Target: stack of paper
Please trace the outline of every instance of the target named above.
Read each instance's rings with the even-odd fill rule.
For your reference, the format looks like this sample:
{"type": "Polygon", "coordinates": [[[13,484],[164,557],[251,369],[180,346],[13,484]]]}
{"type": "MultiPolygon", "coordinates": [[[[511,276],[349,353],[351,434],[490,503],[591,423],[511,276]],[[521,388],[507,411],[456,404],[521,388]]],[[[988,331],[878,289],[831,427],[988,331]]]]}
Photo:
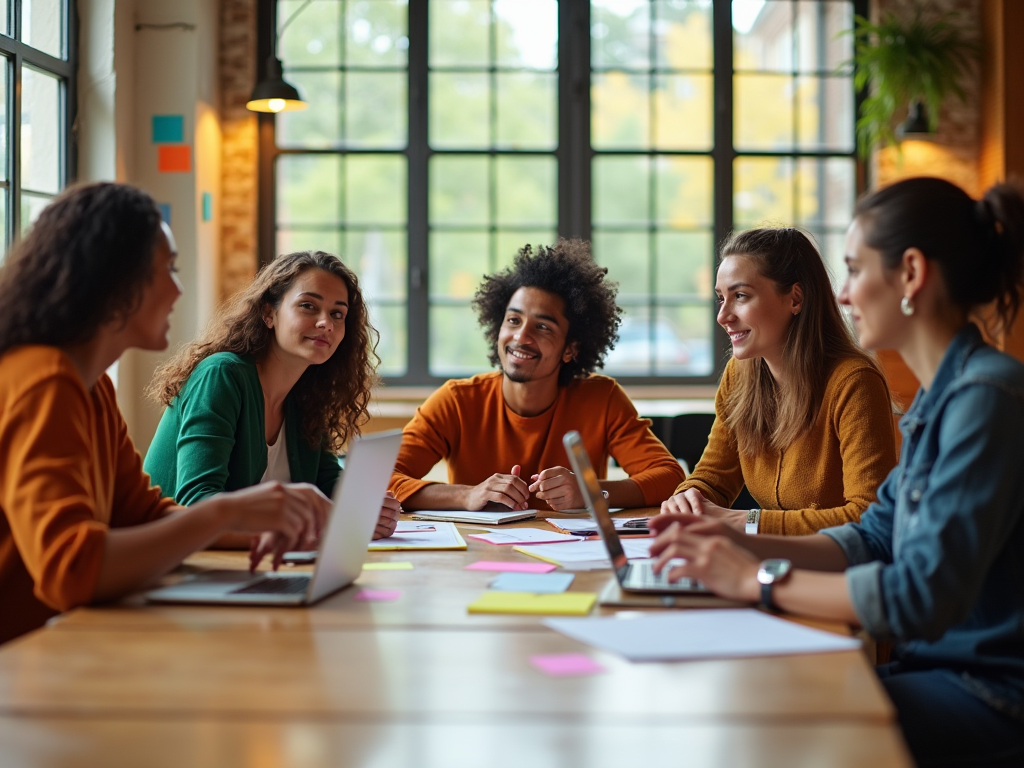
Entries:
{"type": "Polygon", "coordinates": [[[452,549],[463,550],[467,549],[467,545],[454,524],[450,523],[437,522],[432,525],[429,530],[413,530],[410,525],[403,526],[404,530],[386,538],[371,541],[368,548],[372,551],[387,550],[441,550],[452,549]]]}
{"type": "MultiPolygon", "coordinates": [[[[575,571],[605,569],[612,567],[603,541],[595,540],[582,541],[528,546],[515,546],[514,550],[541,560],[552,563],[566,569],[575,571]]],[[[622,539],[623,548],[628,559],[646,559],[650,557],[649,550],[654,540],[650,538],[622,539]]]]}
{"type": "Polygon", "coordinates": [[[559,632],[589,645],[619,654],[632,661],[662,661],[763,656],[831,652],[859,649],[860,641],[854,638],[841,636],[803,626],[750,609],[718,609],[714,610],[691,610],[642,616],[628,619],[610,618],[579,620],[546,620],[545,624],[559,632]]]}
{"type": "Polygon", "coordinates": [[[412,513],[411,517],[415,520],[444,521],[472,524],[495,525],[535,518],[537,514],[536,510],[529,509],[516,511],[510,510],[497,512],[477,511],[443,510],[419,511],[412,513]]]}

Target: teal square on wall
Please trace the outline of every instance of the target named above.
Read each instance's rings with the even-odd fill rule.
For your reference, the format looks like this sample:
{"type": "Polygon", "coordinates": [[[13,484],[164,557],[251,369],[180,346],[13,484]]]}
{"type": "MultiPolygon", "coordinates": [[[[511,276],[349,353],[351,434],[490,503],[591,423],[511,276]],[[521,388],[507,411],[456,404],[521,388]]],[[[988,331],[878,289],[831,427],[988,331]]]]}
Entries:
{"type": "Polygon", "coordinates": [[[171,224],[171,208],[170,204],[164,203],[158,203],[158,207],[162,219],[169,227],[171,224]]]}
{"type": "Polygon", "coordinates": [[[213,202],[212,193],[208,192],[203,192],[202,197],[202,219],[205,223],[211,221],[213,216],[213,202]]]}
{"type": "Polygon", "coordinates": [[[179,144],[184,142],[184,119],[182,115],[154,115],[152,118],[152,143],[172,143],[179,144]]]}

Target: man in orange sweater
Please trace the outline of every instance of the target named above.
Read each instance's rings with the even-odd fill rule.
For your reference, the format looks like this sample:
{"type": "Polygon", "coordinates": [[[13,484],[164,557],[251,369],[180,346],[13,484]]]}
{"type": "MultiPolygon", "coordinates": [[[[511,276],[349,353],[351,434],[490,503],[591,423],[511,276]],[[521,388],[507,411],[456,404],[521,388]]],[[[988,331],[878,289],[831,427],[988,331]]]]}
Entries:
{"type": "Polygon", "coordinates": [[[656,506],[669,496],[686,476],[676,460],[650,430],[650,421],[641,418],[623,390],[612,378],[592,374],[613,344],[621,312],[616,303],[616,286],[605,281],[606,270],[595,263],[584,240],[562,240],[555,247],[522,248],[510,269],[485,278],[473,301],[491,348],[490,360],[500,371],[447,382],[424,403],[407,426],[392,481],[392,491],[406,509],[463,509],[506,508],[518,510],[547,505],[556,510],[584,507],[575,479],[568,468],[561,440],[566,431],[579,430],[611,507],[656,506]],[[449,484],[435,483],[420,479],[441,459],[447,460],[449,484]],[[613,457],[631,477],[617,481],[606,481],[608,456],[613,457]]]}

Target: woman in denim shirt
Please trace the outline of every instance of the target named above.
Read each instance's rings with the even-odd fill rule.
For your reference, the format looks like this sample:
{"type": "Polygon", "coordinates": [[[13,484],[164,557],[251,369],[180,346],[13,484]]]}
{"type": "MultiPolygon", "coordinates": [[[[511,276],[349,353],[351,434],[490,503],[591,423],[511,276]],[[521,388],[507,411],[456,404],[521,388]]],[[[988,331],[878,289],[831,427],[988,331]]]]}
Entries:
{"type": "Polygon", "coordinates": [[[718,522],[695,515],[660,515],[651,524],[660,534],[652,549],[660,569],[673,557],[687,558],[688,564],[671,568],[670,577],[696,576],[721,595],[791,612],[860,625],[876,639],[896,641],[894,661],[878,671],[894,703],[910,750],[920,765],[933,766],[1024,766],[1024,471],[1017,448],[1024,434],[1024,366],[987,345],[970,319],[972,310],[992,304],[1006,328],[1019,309],[1024,258],[1024,198],[1013,187],[996,186],[977,202],[953,184],[937,179],[919,178],[896,183],[861,200],[847,236],[846,259],[849,273],[839,301],[849,307],[862,345],[869,349],[896,348],[922,386],[900,425],[904,442],[899,462],[859,521],[798,539],[740,534],[718,522]]]}

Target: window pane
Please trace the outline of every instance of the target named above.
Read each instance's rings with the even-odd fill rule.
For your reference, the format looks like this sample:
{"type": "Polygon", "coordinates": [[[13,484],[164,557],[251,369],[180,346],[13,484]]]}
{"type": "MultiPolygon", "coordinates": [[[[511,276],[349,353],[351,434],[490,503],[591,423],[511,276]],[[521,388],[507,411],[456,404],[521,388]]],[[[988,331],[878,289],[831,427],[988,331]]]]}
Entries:
{"type": "Polygon", "coordinates": [[[22,40],[32,47],[58,58],[64,58],[64,0],[22,0],[22,40]]]}
{"type": "Polygon", "coordinates": [[[825,73],[834,71],[852,58],[853,36],[845,32],[853,28],[853,6],[852,2],[796,0],[797,62],[799,71],[825,73]]]}
{"type": "Polygon", "coordinates": [[[655,236],[656,270],[656,295],[660,298],[678,299],[700,297],[710,300],[713,295],[715,251],[712,232],[683,232],[659,231],[655,236]]]}
{"type": "Polygon", "coordinates": [[[656,52],[656,65],[660,68],[683,69],[711,69],[713,62],[712,9],[710,0],[655,0],[654,7],[655,20],[654,29],[656,52]]]}
{"type": "Polygon", "coordinates": [[[429,11],[429,67],[452,66],[486,66],[490,64],[489,30],[491,17],[490,0],[430,0],[429,11]]]}
{"type": "Polygon", "coordinates": [[[650,5],[648,0],[592,0],[591,5],[591,49],[592,67],[597,68],[617,67],[634,68],[650,68],[650,5]]]}
{"type": "Polygon", "coordinates": [[[405,230],[382,230],[378,229],[354,230],[346,232],[344,249],[339,255],[358,275],[362,291],[376,300],[404,301],[407,295],[407,262],[406,245],[407,239],[405,230]]]}
{"type": "Polygon", "coordinates": [[[346,143],[352,147],[376,148],[405,146],[407,139],[407,76],[405,72],[385,73],[363,73],[349,72],[346,76],[345,112],[346,116],[346,143]]]}
{"type": "Polygon", "coordinates": [[[22,71],[21,159],[22,167],[21,177],[23,189],[39,192],[58,193],[62,185],[61,162],[64,134],[61,116],[61,88],[60,79],[25,66],[22,71]]]}
{"type": "Polygon", "coordinates": [[[339,145],[343,142],[342,124],[344,109],[342,105],[342,72],[302,72],[286,71],[286,79],[294,85],[309,105],[307,110],[282,112],[276,116],[277,142],[279,146],[295,147],[324,148],[339,145]]]}
{"type": "Polygon", "coordinates": [[[657,188],[656,201],[656,222],[678,228],[690,228],[713,225],[713,161],[706,157],[681,157],[661,156],[656,159],[655,168],[657,188]]]}
{"type": "Polygon", "coordinates": [[[343,160],[342,156],[300,155],[287,155],[278,157],[276,185],[276,212],[279,225],[298,224],[333,224],[341,221],[342,199],[341,185],[343,160]]]}
{"type": "Polygon", "coordinates": [[[22,192],[20,209],[21,215],[21,224],[22,234],[24,234],[46,206],[52,201],[53,197],[22,192]]]}
{"type": "Polygon", "coordinates": [[[346,198],[347,222],[405,225],[407,216],[407,164],[404,156],[386,155],[348,155],[345,162],[346,198]]]}
{"type": "Polygon", "coordinates": [[[557,76],[530,72],[497,73],[497,109],[496,142],[499,147],[517,149],[553,149],[557,144],[557,76]]]}
{"type": "Polygon", "coordinates": [[[478,324],[476,314],[469,305],[453,306],[432,306],[430,310],[430,373],[437,376],[460,376],[483,372],[489,369],[488,348],[478,324]]]}
{"type": "MultiPolygon", "coordinates": [[[[342,18],[344,3],[340,0],[315,0],[302,10],[307,0],[278,0],[277,11],[278,34],[287,20],[292,19],[287,31],[278,41],[278,55],[287,66],[338,66],[342,65],[341,42],[342,18]],[[302,8],[298,16],[292,16],[302,8]]],[[[262,74],[263,62],[259,62],[259,70],[262,74]]]]}
{"type": "Polygon", "coordinates": [[[732,7],[734,35],[734,66],[736,70],[791,72],[793,68],[793,17],[791,0],[733,0],[732,7]]]}
{"type": "Polygon", "coordinates": [[[429,141],[434,148],[482,148],[490,145],[490,109],[488,75],[484,73],[431,73],[429,77],[430,96],[429,141]]]}
{"type": "Polygon", "coordinates": [[[710,375],[713,371],[712,339],[713,309],[709,300],[706,304],[658,307],[653,333],[653,347],[655,358],[655,372],[659,375],[710,375]]]}
{"type": "Polygon", "coordinates": [[[623,306],[622,324],[619,329],[619,339],[606,358],[604,372],[610,375],[628,375],[641,376],[650,375],[653,371],[650,317],[650,309],[645,306],[623,306]]]}
{"type": "Polygon", "coordinates": [[[647,75],[635,75],[614,72],[606,74],[593,74],[591,90],[592,106],[592,146],[597,149],[642,149],[650,147],[650,132],[649,79],[647,75]]]}
{"type": "Polygon", "coordinates": [[[378,303],[369,298],[368,303],[370,322],[380,334],[380,340],[376,351],[382,362],[377,372],[383,376],[400,376],[406,373],[408,353],[407,322],[407,306],[378,303]]]}
{"type": "Polygon", "coordinates": [[[295,229],[279,228],[277,232],[275,256],[305,250],[321,250],[341,257],[344,253],[342,243],[344,234],[338,229],[317,228],[313,229],[295,229]]]}
{"type": "Polygon", "coordinates": [[[431,157],[429,169],[430,191],[429,211],[431,224],[485,224],[489,222],[489,158],[476,156],[452,156],[436,155],[431,157]]]}
{"type": "Polygon", "coordinates": [[[2,264],[6,254],[6,247],[7,239],[6,235],[7,231],[8,188],[0,188],[0,264],[2,264]]]}
{"type": "Polygon", "coordinates": [[[803,150],[828,150],[846,152],[854,152],[854,90],[851,77],[799,77],[796,82],[797,96],[798,147],[803,150]]]}
{"type": "Polygon", "coordinates": [[[0,0],[0,33],[11,36],[10,25],[10,14],[11,5],[10,0],[0,0]]]}
{"type": "Polygon", "coordinates": [[[734,162],[734,216],[737,227],[742,228],[765,224],[788,226],[794,221],[793,183],[794,159],[789,157],[773,158],[740,158],[734,162]]]}
{"type": "Polygon", "coordinates": [[[695,150],[710,150],[713,145],[713,80],[711,75],[656,75],[654,80],[655,135],[653,140],[657,149],[695,150]]]}
{"type": "Polygon", "coordinates": [[[496,62],[498,66],[519,67],[552,70],[557,66],[557,14],[558,8],[556,0],[495,0],[494,7],[496,26],[495,32],[497,49],[496,62]]]}
{"type": "Polygon", "coordinates": [[[0,180],[8,181],[8,146],[7,142],[8,130],[8,94],[7,87],[10,62],[6,57],[0,57],[0,180]]]}
{"type": "Polygon", "coordinates": [[[623,301],[645,301],[650,291],[649,269],[650,261],[648,256],[650,237],[646,231],[632,231],[622,232],[595,230],[593,238],[593,250],[596,261],[609,269],[608,278],[619,284],[619,298],[623,301]]]}
{"type": "Polygon", "coordinates": [[[429,285],[431,298],[471,299],[484,275],[490,271],[490,236],[486,231],[470,232],[435,232],[430,235],[429,285]]]}
{"type": "Polygon", "coordinates": [[[495,262],[490,271],[495,272],[506,268],[511,265],[518,251],[528,244],[535,248],[540,245],[547,246],[555,245],[557,238],[557,233],[554,229],[546,230],[528,230],[518,229],[514,231],[500,230],[496,231],[495,254],[495,262]]]}
{"type": "Polygon", "coordinates": [[[738,74],[734,78],[734,142],[737,149],[754,150],[792,150],[794,143],[794,117],[793,113],[794,81],[790,76],[738,74]]]}
{"type": "Polygon", "coordinates": [[[595,225],[647,223],[650,219],[649,159],[645,156],[627,157],[596,157],[592,163],[593,203],[593,218],[595,225]]]}
{"type": "Polygon", "coordinates": [[[346,26],[347,33],[345,50],[347,66],[406,67],[407,63],[408,40],[407,3],[400,0],[364,0],[360,2],[346,2],[347,13],[346,26]]]}
{"type": "Polygon", "coordinates": [[[555,225],[557,221],[556,195],[557,191],[557,163],[553,157],[529,157],[499,156],[495,159],[496,223],[506,225],[555,225]]]}
{"type": "Polygon", "coordinates": [[[845,229],[851,221],[854,204],[856,169],[853,158],[830,158],[826,159],[798,158],[797,163],[797,177],[798,193],[796,211],[796,222],[798,226],[812,228],[823,227],[845,229]]]}

